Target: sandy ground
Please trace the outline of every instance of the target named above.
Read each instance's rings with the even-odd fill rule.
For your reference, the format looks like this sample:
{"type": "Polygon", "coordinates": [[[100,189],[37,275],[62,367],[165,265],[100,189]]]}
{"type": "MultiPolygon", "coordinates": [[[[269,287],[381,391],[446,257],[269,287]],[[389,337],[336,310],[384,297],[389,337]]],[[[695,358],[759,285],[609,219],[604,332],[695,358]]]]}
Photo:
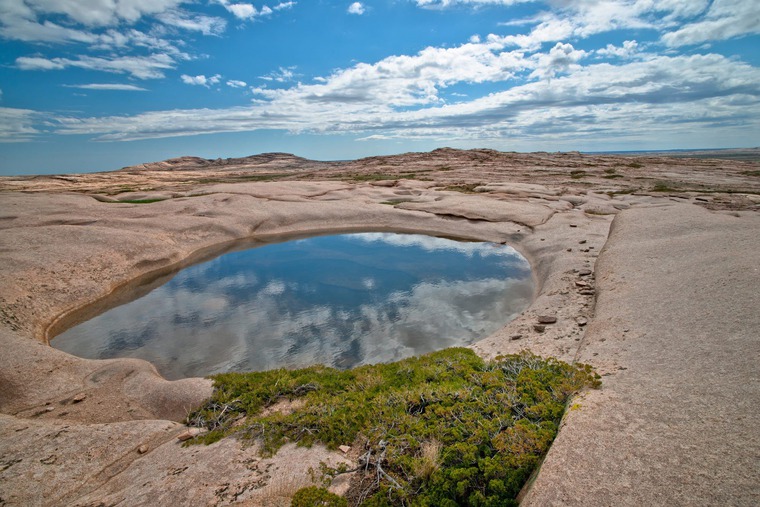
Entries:
{"type": "Polygon", "coordinates": [[[531,260],[538,288],[532,306],[503,329],[473,346],[486,357],[527,348],[540,354],[590,363],[603,375],[603,389],[585,393],[573,408],[524,502],[530,505],[755,505],[760,503],[760,435],[752,423],[760,402],[758,379],[758,298],[760,235],[760,164],[728,160],[501,153],[485,150],[447,150],[327,164],[280,154],[214,161],[187,158],[90,175],[0,178],[0,505],[279,505],[309,480],[309,466],[346,459],[340,452],[287,448],[268,461],[232,438],[207,447],[182,447],[176,437],[187,429],[178,422],[212,391],[208,380],[164,381],[150,364],[139,360],[92,361],[73,357],[48,346],[48,340],[67,327],[139,293],[166,280],[176,269],[250,242],[282,239],[294,235],[358,230],[417,232],[509,243],[531,260]],[[536,327],[539,315],[557,316],[557,323],[536,327]]]}

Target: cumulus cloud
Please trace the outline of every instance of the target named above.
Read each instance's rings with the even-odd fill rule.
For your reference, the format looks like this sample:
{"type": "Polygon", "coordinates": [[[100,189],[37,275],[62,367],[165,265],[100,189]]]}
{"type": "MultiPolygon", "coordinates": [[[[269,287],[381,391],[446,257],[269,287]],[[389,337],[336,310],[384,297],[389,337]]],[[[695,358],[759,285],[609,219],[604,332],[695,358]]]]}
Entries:
{"type": "MultiPolygon", "coordinates": [[[[270,15],[274,12],[273,9],[265,5],[260,9],[258,9],[253,5],[249,3],[233,3],[228,0],[217,0],[218,3],[224,7],[227,11],[231,13],[237,18],[241,20],[250,20],[258,17],[262,17],[270,15]]],[[[286,2],[280,5],[288,4],[286,2]]]]}
{"type": "Polygon", "coordinates": [[[208,77],[204,75],[191,76],[183,74],[181,77],[182,82],[186,84],[199,86],[203,86],[209,88],[214,85],[218,84],[221,80],[221,75],[218,74],[208,77]]]}
{"type": "Polygon", "coordinates": [[[355,2],[351,4],[350,4],[347,10],[348,13],[358,15],[363,15],[365,12],[365,6],[360,2],[355,2]]]}
{"type": "Polygon", "coordinates": [[[604,48],[599,49],[595,51],[597,55],[608,57],[614,57],[626,59],[630,58],[637,54],[639,50],[638,42],[634,40],[626,40],[622,46],[616,46],[609,44],[604,48]]]}

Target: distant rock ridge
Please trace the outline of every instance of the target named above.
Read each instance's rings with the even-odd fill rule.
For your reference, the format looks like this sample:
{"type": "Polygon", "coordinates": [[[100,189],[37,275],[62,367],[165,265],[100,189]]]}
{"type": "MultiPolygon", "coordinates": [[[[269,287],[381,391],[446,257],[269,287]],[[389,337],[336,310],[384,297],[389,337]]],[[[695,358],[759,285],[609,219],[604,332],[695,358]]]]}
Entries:
{"type": "Polygon", "coordinates": [[[312,165],[320,163],[291,154],[279,152],[270,152],[239,158],[227,158],[207,159],[191,156],[185,156],[168,159],[163,161],[146,163],[125,167],[120,171],[190,171],[211,168],[229,167],[231,169],[237,169],[262,165],[289,167],[293,169],[299,168],[305,165],[312,165]]]}

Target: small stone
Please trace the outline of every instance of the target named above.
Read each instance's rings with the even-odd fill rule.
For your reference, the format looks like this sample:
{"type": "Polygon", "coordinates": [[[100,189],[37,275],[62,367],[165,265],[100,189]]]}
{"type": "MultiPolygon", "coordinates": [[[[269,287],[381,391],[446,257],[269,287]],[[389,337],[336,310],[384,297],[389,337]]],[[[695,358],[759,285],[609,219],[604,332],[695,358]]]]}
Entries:
{"type": "Polygon", "coordinates": [[[146,444],[142,444],[144,445],[140,445],[137,450],[139,454],[144,454],[149,451],[149,446],[146,444]]]}
{"type": "Polygon", "coordinates": [[[513,335],[509,338],[513,341],[518,340],[522,338],[522,334],[514,334],[516,335],[513,335]]]}
{"type": "Polygon", "coordinates": [[[578,317],[576,318],[576,322],[580,327],[585,326],[588,322],[588,320],[584,317],[578,317]]]}
{"type": "Polygon", "coordinates": [[[577,226],[577,224],[570,224],[568,225],[572,228],[576,228],[577,226]]]}
{"type": "Polygon", "coordinates": [[[572,248],[568,248],[567,250],[568,252],[572,252],[572,248]]]}
{"type": "Polygon", "coordinates": [[[72,398],[72,402],[74,403],[78,403],[84,401],[86,398],[86,394],[84,393],[79,393],[72,398]]]}
{"type": "Polygon", "coordinates": [[[587,276],[592,274],[592,271],[589,269],[580,269],[577,273],[581,276],[587,276]]]}
{"type": "Polygon", "coordinates": [[[536,318],[540,324],[552,324],[557,322],[557,317],[552,315],[540,315],[536,318]]]}
{"type": "Polygon", "coordinates": [[[579,244],[586,244],[587,242],[588,241],[584,239],[584,240],[579,241],[579,244]]]}
{"type": "Polygon", "coordinates": [[[190,439],[196,436],[208,431],[204,428],[190,428],[177,436],[177,439],[182,442],[190,439]]]}
{"type": "Polygon", "coordinates": [[[343,452],[345,454],[349,452],[351,448],[350,446],[346,445],[340,445],[339,448],[339,450],[343,452]]]}
{"type": "Polygon", "coordinates": [[[51,406],[47,407],[45,409],[46,412],[51,412],[55,410],[55,407],[51,406]]]}
{"type": "Polygon", "coordinates": [[[534,330],[539,333],[543,333],[545,330],[545,326],[540,324],[534,324],[533,327],[534,330]]]}
{"type": "Polygon", "coordinates": [[[596,294],[594,293],[596,292],[592,289],[586,289],[579,291],[579,294],[584,295],[588,295],[588,296],[596,294]]]}
{"type": "Polygon", "coordinates": [[[579,287],[588,287],[588,283],[584,281],[580,280],[576,280],[578,281],[575,281],[575,285],[579,287]]]}

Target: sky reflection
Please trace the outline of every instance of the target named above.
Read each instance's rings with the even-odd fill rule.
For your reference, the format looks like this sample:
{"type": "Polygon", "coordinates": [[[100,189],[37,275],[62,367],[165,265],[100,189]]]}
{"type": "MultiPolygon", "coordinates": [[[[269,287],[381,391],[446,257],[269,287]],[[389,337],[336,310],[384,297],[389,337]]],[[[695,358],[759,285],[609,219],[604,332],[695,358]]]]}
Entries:
{"type": "Polygon", "coordinates": [[[468,344],[495,331],[529,305],[533,287],[528,263],[511,247],[486,243],[468,243],[417,235],[371,233],[314,237],[225,254],[211,261],[184,269],[164,285],[132,302],[110,310],[62,334],[51,343],[59,349],[87,358],[136,357],[152,361],[163,375],[172,379],[231,371],[261,370],[282,367],[300,367],[320,363],[341,368],[394,360],[453,346],[468,344]]]}

